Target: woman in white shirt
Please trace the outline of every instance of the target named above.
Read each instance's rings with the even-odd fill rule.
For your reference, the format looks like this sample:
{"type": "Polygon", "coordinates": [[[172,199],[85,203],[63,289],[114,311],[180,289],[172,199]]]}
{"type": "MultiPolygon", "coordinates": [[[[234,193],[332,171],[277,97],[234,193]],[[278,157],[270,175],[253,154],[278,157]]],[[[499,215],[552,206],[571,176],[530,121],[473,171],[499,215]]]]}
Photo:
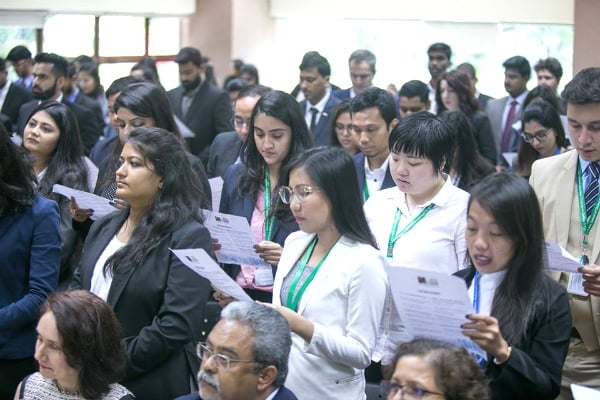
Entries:
{"type": "MultiPolygon", "coordinates": [[[[451,164],[455,145],[453,132],[448,125],[428,112],[420,112],[404,118],[393,128],[389,138],[390,156],[390,172],[397,186],[374,193],[364,205],[365,214],[378,243],[380,250],[390,261],[391,267],[402,267],[415,268],[451,274],[463,268],[466,255],[465,230],[468,193],[454,186],[445,172],[451,164]]],[[[405,334],[398,314],[388,293],[381,348],[382,364],[388,365],[399,343],[410,339],[405,334]]]]}
{"type": "Polygon", "coordinates": [[[287,318],[292,332],[292,346],[286,385],[301,399],[365,399],[364,369],[369,365],[376,341],[385,299],[387,281],[384,269],[386,262],[385,257],[378,253],[375,242],[361,209],[361,194],[355,189],[358,184],[353,161],[343,149],[319,147],[300,154],[289,164],[289,184],[279,189],[280,199],[288,204],[301,230],[290,235],[286,240],[273,287],[273,306],[287,318]]]}

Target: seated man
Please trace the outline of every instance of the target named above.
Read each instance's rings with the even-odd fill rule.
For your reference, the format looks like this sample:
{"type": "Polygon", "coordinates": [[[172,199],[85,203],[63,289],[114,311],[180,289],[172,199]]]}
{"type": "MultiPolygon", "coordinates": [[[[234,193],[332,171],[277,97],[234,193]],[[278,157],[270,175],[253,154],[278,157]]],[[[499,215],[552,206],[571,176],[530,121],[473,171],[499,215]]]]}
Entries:
{"type": "Polygon", "coordinates": [[[288,361],[291,344],[290,328],[285,318],[272,308],[252,302],[233,302],[223,309],[220,320],[214,327],[208,336],[207,342],[198,344],[198,354],[202,360],[198,376],[199,392],[177,398],[181,400],[297,400],[296,396],[283,386],[288,372],[288,361]]]}

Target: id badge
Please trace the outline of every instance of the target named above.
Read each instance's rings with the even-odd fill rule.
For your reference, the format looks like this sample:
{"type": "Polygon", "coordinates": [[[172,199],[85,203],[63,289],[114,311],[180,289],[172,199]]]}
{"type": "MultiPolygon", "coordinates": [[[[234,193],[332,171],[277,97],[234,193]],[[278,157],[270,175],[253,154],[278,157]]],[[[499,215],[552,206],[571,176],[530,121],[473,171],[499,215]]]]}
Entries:
{"type": "Polygon", "coordinates": [[[254,282],[256,286],[261,287],[265,287],[272,286],[274,282],[272,268],[258,267],[255,270],[254,278],[254,282]]]}

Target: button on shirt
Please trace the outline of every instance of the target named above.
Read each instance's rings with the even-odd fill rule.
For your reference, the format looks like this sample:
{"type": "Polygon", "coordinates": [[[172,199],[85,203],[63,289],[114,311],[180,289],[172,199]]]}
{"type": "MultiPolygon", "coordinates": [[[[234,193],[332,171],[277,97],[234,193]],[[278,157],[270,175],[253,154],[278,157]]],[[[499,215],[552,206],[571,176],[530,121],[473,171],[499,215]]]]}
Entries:
{"type": "Polygon", "coordinates": [[[368,160],[365,156],[364,163],[365,177],[370,196],[374,193],[380,191],[388,168],[390,156],[388,155],[380,167],[373,170],[369,168],[368,160]]]}

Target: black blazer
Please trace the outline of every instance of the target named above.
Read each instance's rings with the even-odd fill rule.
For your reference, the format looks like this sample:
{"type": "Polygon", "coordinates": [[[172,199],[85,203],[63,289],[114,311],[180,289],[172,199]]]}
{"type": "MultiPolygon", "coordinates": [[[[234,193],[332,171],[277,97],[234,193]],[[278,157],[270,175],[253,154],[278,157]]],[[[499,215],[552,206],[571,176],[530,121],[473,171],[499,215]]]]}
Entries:
{"type": "MultiPolygon", "coordinates": [[[[195,220],[190,220],[161,241],[156,248],[149,252],[144,261],[135,268],[127,268],[125,272],[116,272],[106,301],[115,311],[123,329],[123,342],[127,355],[127,378],[121,383],[132,391],[138,399],[172,399],[190,392],[190,382],[195,382],[199,365],[194,345],[200,338],[200,327],[211,288],[209,282],[181,263],[169,249],[202,248],[212,255],[210,235],[205,227],[195,220]]],[[[99,257],[126,219],[129,210],[123,210],[100,219],[93,224],[84,246],[80,264],[71,287],[89,290],[94,267],[99,257]]]]}
{"type": "MultiPolygon", "coordinates": [[[[493,399],[525,400],[530,399],[553,399],[559,394],[562,374],[562,367],[568,351],[572,324],[571,315],[567,294],[563,287],[544,274],[543,279],[547,280],[550,287],[550,294],[549,299],[542,296],[537,297],[534,316],[525,334],[520,340],[518,344],[511,343],[512,350],[509,360],[499,366],[492,361],[493,357],[488,354],[488,361],[485,373],[488,377],[493,399]]],[[[470,285],[475,275],[475,269],[472,267],[458,271],[454,275],[461,277],[470,285]]]]}
{"type": "MultiPolygon", "coordinates": [[[[332,120],[335,108],[342,102],[331,93],[318,122],[315,127],[315,131],[311,132],[315,146],[322,146],[329,145],[329,138],[332,127],[332,120]]],[[[306,111],[307,100],[300,101],[301,108],[304,114],[306,111]]]]}
{"type": "Polygon", "coordinates": [[[477,144],[480,154],[494,165],[498,157],[492,129],[489,118],[483,112],[479,111],[474,113],[470,118],[473,129],[473,134],[477,144]]]}
{"type": "MultiPolygon", "coordinates": [[[[363,153],[360,152],[353,156],[353,159],[358,178],[359,189],[362,197],[365,177],[365,171],[364,167],[365,157],[363,153]]],[[[388,164],[383,182],[380,190],[386,189],[395,186],[388,164]]]]}
{"type": "MultiPolygon", "coordinates": [[[[94,114],[92,110],[86,108],[68,101],[63,97],[62,103],[68,106],[73,112],[76,118],[79,127],[80,135],[86,156],[88,155],[91,149],[96,143],[102,133],[102,129],[98,122],[97,118],[94,114]]],[[[39,100],[33,100],[22,105],[19,111],[17,133],[22,136],[25,125],[31,113],[39,103],[39,100]]]]}
{"type": "Polygon", "coordinates": [[[79,91],[73,102],[74,103],[81,106],[86,108],[92,111],[96,117],[98,121],[98,127],[99,125],[103,131],[105,124],[102,109],[100,103],[92,98],[80,92],[79,91]]]}
{"type": "Polygon", "coordinates": [[[33,99],[31,92],[16,84],[11,84],[9,88],[0,112],[8,117],[11,125],[9,131],[10,132],[16,131],[20,107],[33,99]]]}
{"type": "Polygon", "coordinates": [[[208,152],[211,144],[215,136],[219,133],[233,130],[231,123],[233,112],[228,94],[221,89],[205,81],[201,85],[191,103],[189,112],[183,117],[181,104],[184,91],[183,85],[171,90],[167,93],[176,116],[195,134],[195,137],[186,139],[191,152],[201,158],[205,164],[208,159],[208,152]]]}
{"type": "Polygon", "coordinates": [[[212,178],[219,176],[223,178],[228,167],[235,162],[240,153],[243,143],[235,131],[220,133],[216,136],[211,146],[208,162],[207,171],[208,178],[212,178]]]}

